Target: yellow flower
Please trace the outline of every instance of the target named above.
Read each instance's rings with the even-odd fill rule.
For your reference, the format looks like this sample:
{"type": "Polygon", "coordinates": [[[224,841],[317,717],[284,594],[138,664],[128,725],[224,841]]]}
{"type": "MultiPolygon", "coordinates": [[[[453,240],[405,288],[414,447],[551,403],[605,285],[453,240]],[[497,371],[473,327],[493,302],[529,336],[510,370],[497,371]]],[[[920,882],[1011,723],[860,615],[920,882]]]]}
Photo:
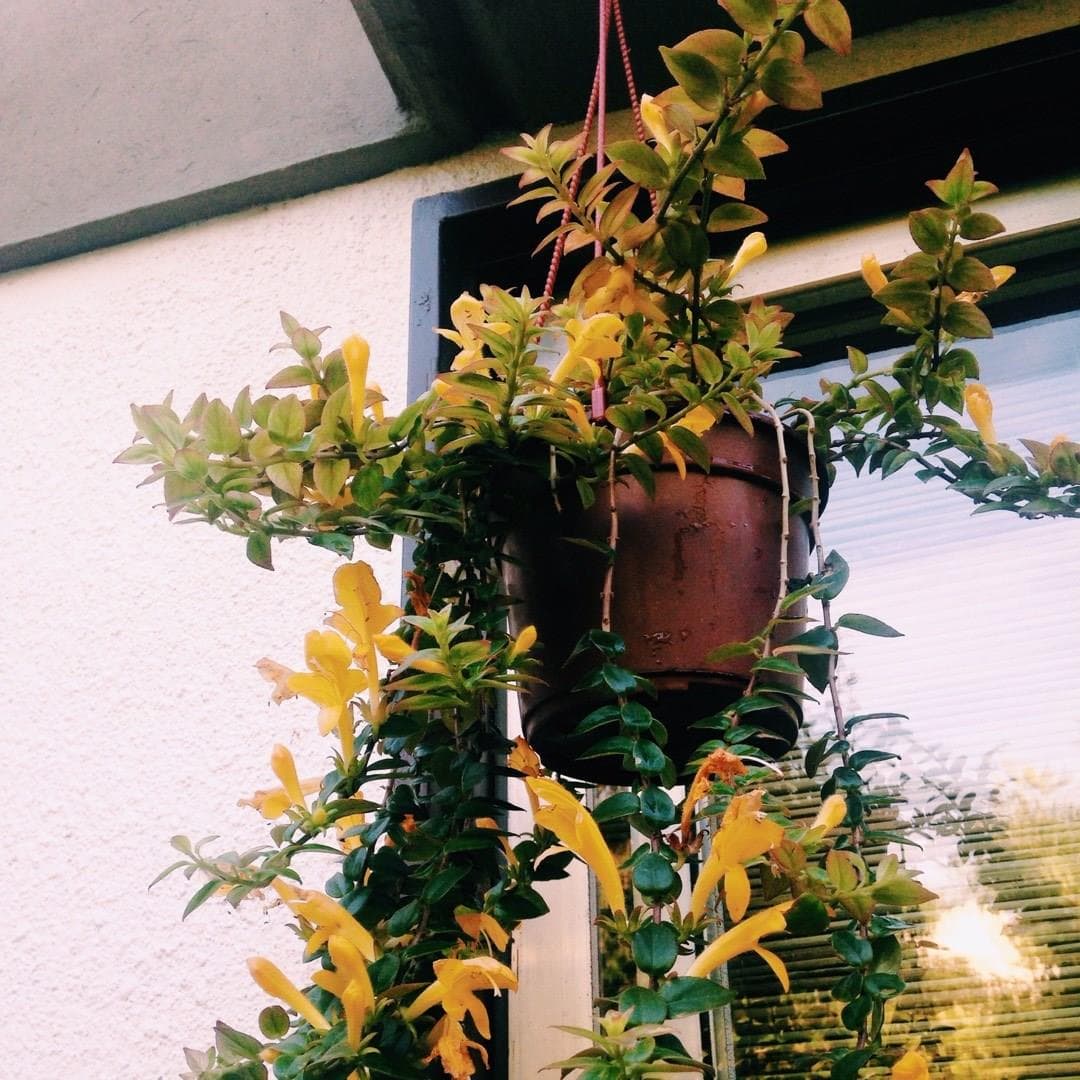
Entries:
{"type": "Polygon", "coordinates": [[[749,902],[750,884],[744,863],[763,854],[780,843],[784,836],[783,827],[765,818],[761,808],[763,788],[732,798],[713,841],[710,852],[702,866],[691,896],[691,911],[695,919],[700,919],[704,914],[708,897],[723,878],[725,902],[732,919],[737,922],[743,917],[749,902]]]}
{"type": "Polygon", "coordinates": [[[527,776],[525,782],[528,788],[540,799],[549,804],[534,811],[536,823],[554,833],[561,843],[585,862],[596,874],[605,903],[613,912],[625,913],[626,908],[623,886],[615,859],[603,838],[598,826],[586,808],[558,782],[549,778],[527,776]]]}
{"type": "Polygon", "coordinates": [[[583,312],[587,317],[607,312],[623,316],[640,313],[650,321],[663,326],[668,322],[667,315],[652,298],[651,294],[635,280],[636,262],[628,257],[620,266],[605,258],[597,261],[593,269],[584,271],[580,283],[580,291],[577,282],[572,290],[571,299],[579,299],[584,296],[583,312]]]}
{"type": "Polygon", "coordinates": [[[343,758],[347,764],[354,755],[354,735],[350,701],[359,693],[369,686],[369,677],[365,672],[351,668],[352,654],[346,642],[334,632],[312,630],[305,637],[305,658],[310,671],[297,673],[289,677],[287,684],[290,689],[320,706],[319,725],[320,733],[325,735],[336,728],[341,742],[343,758]]]}
{"type": "Polygon", "coordinates": [[[809,828],[814,829],[822,828],[824,832],[828,832],[839,825],[843,820],[847,812],[846,799],[842,794],[835,793],[827,797],[809,828]]]}
{"type": "Polygon", "coordinates": [[[284,1002],[315,1029],[321,1031],[328,1031],[331,1025],[308,998],[268,959],[261,957],[251,957],[247,962],[249,971],[254,981],[268,994],[284,1002]]]}
{"type": "MultiPolygon", "coordinates": [[[[475,819],[475,827],[500,832],[499,840],[504,850],[508,863],[512,866],[517,866],[517,859],[512,847],[507,836],[503,834],[503,827],[494,819],[490,817],[479,817],[475,819]]],[[[530,799],[536,799],[530,791],[530,799]]]]}
{"type": "Polygon", "coordinates": [[[1015,267],[1007,265],[998,265],[990,268],[991,274],[996,287],[1000,287],[1006,283],[1014,275],[1016,271],[1015,267]]]}
{"type": "Polygon", "coordinates": [[[861,274],[871,293],[876,293],[887,285],[888,281],[875,255],[868,253],[863,256],[861,262],[861,274]]]}
{"type": "Polygon", "coordinates": [[[891,1073],[891,1080],[929,1080],[929,1073],[928,1062],[925,1056],[918,1050],[913,1050],[905,1053],[893,1066],[891,1073]]]}
{"type": "Polygon", "coordinates": [[[470,1049],[476,1049],[480,1054],[486,1068],[488,1061],[487,1052],[483,1045],[467,1038],[461,1024],[444,1015],[436,1024],[430,1033],[428,1044],[431,1048],[431,1053],[423,1060],[426,1065],[438,1057],[445,1073],[453,1080],[467,1080],[475,1074],[475,1065],[469,1052],[470,1049]]]}
{"type": "Polygon", "coordinates": [[[659,145],[670,151],[676,144],[676,139],[666,122],[663,108],[655,102],[652,96],[647,94],[642,94],[640,100],[640,113],[642,122],[659,145]]]}
{"type": "Polygon", "coordinates": [[[747,770],[741,759],[724,748],[718,748],[709,755],[698,769],[686,795],[681,818],[681,831],[684,842],[688,840],[692,818],[697,802],[709,792],[713,778],[728,783],[737,776],[745,774],[747,770]]]}
{"type": "Polygon", "coordinates": [[[404,1019],[411,1021],[438,1004],[451,1020],[460,1024],[467,1012],[483,1038],[490,1038],[490,1025],[486,1008],[475,992],[479,990],[517,989],[517,977],[510,968],[491,957],[445,958],[435,961],[433,967],[436,978],[403,1012],[404,1019]]]}
{"type": "Polygon", "coordinates": [[[478,943],[482,937],[486,938],[497,951],[504,951],[509,941],[509,933],[490,915],[461,906],[455,909],[455,920],[464,933],[478,943]]]}
{"type": "Polygon", "coordinates": [[[531,649],[536,642],[537,638],[537,631],[535,627],[531,625],[524,628],[517,636],[510,647],[507,659],[511,661],[521,654],[526,653],[531,649]]]}
{"type": "Polygon", "coordinates": [[[540,777],[544,775],[541,761],[538,755],[521,735],[515,737],[515,745],[507,757],[507,765],[526,776],[533,777],[540,777]]]}
{"type": "Polygon", "coordinates": [[[312,979],[314,983],[339,998],[346,1023],[346,1037],[349,1044],[354,1050],[359,1049],[362,1027],[375,1005],[375,998],[367,968],[359,951],[344,937],[335,934],[330,936],[328,944],[335,971],[321,970],[313,974],[312,979]]]}
{"type": "Polygon", "coordinates": [[[451,304],[450,317],[455,330],[438,329],[438,334],[458,345],[459,350],[451,365],[453,371],[479,371],[490,361],[483,356],[484,340],[476,331],[476,327],[481,326],[499,335],[509,333],[510,325],[504,322],[487,323],[483,302],[467,293],[463,293],[451,304]]]}
{"type": "Polygon", "coordinates": [[[567,416],[572,422],[585,443],[590,444],[595,443],[596,432],[588,417],[582,404],[575,398],[569,398],[563,402],[563,408],[567,416]]]}
{"type": "Polygon", "coordinates": [[[296,697],[296,693],[288,689],[288,679],[296,672],[264,656],[255,665],[260,675],[273,685],[271,700],[275,705],[296,697]]]}
{"type": "Polygon", "coordinates": [[[335,822],[339,844],[343,852],[347,854],[362,845],[363,842],[359,836],[353,835],[347,835],[351,830],[364,824],[366,819],[363,813],[341,816],[335,822]]]}
{"type": "Polygon", "coordinates": [[[251,798],[238,800],[238,805],[254,807],[268,820],[273,820],[281,816],[293,805],[306,810],[305,796],[320,791],[321,778],[298,779],[294,759],[287,748],[279,744],[274,746],[271,756],[271,768],[283,785],[278,788],[256,791],[251,798]]]}
{"type": "Polygon", "coordinates": [[[747,235],[731,262],[726,278],[728,282],[732,281],[748,263],[764,254],[767,249],[767,243],[764,233],[756,231],[747,235]]]}
{"type": "Polygon", "coordinates": [[[351,335],[342,344],[342,355],[348,375],[351,412],[351,424],[354,434],[362,430],[367,393],[366,382],[370,352],[370,348],[366,340],[357,335],[351,335]]]}
{"type": "Polygon", "coordinates": [[[601,370],[598,360],[620,356],[623,348],[616,338],[623,330],[622,320],[616,315],[606,312],[602,312],[584,320],[574,318],[567,321],[564,328],[570,343],[567,354],[556,367],[552,375],[552,382],[561,383],[573,379],[581,380],[583,371],[588,370],[590,383],[601,378],[601,370]]]}
{"type": "Polygon", "coordinates": [[[367,960],[374,960],[377,954],[375,943],[370,932],[343,907],[324,893],[313,890],[298,889],[279,878],[275,878],[271,885],[287,906],[315,928],[307,942],[304,958],[309,959],[334,935],[344,938],[367,960]]]}
{"type": "Polygon", "coordinates": [[[340,567],[334,574],[334,592],[341,609],[331,614],[326,623],[354,642],[355,648],[353,654],[363,671],[368,695],[368,717],[376,733],[384,720],[385,710],[380,689],[378,662],[375,650],[375,636],[402,615],[402,609],[396,605],[382,603],[381,589],[371,567],[362,561],[340,567]]]}
{"type": "Polygon", "coordinates": [[[965,406],[984,443],[991,444],[998,442],[992,417],[993,413],[993,405],[990,395],[985,386],[978,383],[970,383],[965,387],[964,394],[965,406]]]}
{"type": "Polygon", "coordinates": [[[736,956],[749,951],[756,953],[766,962],[777,977],[786,992],[791,986],[784,963],[772,952],[760,946],[759,941],[764,936],[781,932],[786,928],[785,913],[795,901],[788,901],[778,905],[762,910],[713,940],[694,961],[686,972],[688,977],[707,977],[715,968],[736,956]]]}

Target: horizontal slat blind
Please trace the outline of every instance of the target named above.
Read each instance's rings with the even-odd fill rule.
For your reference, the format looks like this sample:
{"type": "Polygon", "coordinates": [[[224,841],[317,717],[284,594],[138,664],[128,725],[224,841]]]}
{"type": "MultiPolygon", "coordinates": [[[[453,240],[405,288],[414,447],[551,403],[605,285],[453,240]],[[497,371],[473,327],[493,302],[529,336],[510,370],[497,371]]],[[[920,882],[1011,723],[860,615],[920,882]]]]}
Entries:
{"type": "MultiPolygon", "coordinates": [[[[924,849],[906,854],[941,898],[910,917],[905,973],[910,987],[890,1012],[889,1041],[898,1046],[918,1037],[933,1057],[932,1076],[956,1080],[1074,1079],[1080,1075],[1080,693],[1077,641],[1080,637],[1080,523],[1067,521],[1026,522],[1005,514],[970,515],[972,505],[961,496],[920,484],[909,468],[885,481],[842,474],[823,520],[825,543],[848,559],[853,575],[835,610],[874,614],[908,635],[891,641],[845,633],[842,690],[848,712],[899,711],[910,720],[868,722],[855,731],[857,746],[884,746],[903,754],[903,761],[877,766],[877,783],[905,791],[905,829],[924,849]]],[[[731,979],[741,996],[734,1010],[737,1077],[806,1077],[823,1050],[851,1044],[828,990],[842,970],[825,937],[780,941],[774,946],[792,972],[793,994],[783,996],[765,966],[753,956],[731,965],[731,979]]],[[[984,381],[991,387],[1000,438],[1080,436],[1080,315],[1068,314],[1007,328],[980,349],[984,381]]],[[[776,783],[792,812],[813,813],[816,803],[807,784],[794,776],[776,783]]],[[[842,377],[836,368],[789,375],[781,393],[815,387],[819,376],[842,377]]],[[[828,717],[808,709],[807,739],[824,732],[828,717]]]]}

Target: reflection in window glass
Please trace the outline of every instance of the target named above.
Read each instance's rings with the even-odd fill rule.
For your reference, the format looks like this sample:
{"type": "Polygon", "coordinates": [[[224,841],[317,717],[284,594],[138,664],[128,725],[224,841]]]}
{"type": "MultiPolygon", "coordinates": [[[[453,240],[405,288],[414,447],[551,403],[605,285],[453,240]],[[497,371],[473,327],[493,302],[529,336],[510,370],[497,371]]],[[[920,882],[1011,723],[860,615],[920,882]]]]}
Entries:
{"type": "MultiPolygon", "coordinates": [[[[972,503],[946,489],[920,484],[910,468],[884,481],[842,473],[822,522],[826,541],[851,563],[852,577],[835,610],[874,614],[907,634],[889,641],[846,632],[843,690],[849,712],[897,711],[910,719],[871,721],[856,730],[858,747],[887,745],[904,759],[876,766],[878,785],[905,789],[904,829],[923,849],[900,849],[941,898],[912,916],[904,973],[910,985],[888,1030],[891,1042],[920,1039],[934,1057],[934,1077],[1006,1080],[1080,1077],[1080,736],[1080,672],[1076,650],[1080,603],[1080,524],[1074,521],[1025,521],[998,512],[971,516],[972,503]]],[[[804,1076],[823,1050],[848,1043],[829,992],[833,962],[827,937],[775,944],[793,977],[793,995],[782,995],[764,966],[752,956],[729,972],[740,997],[734,1011],[736,1077],[804,1076]]],[[[1048,440],[1057,433],[1080,434],[1080,315],[1070,313],[1006,329],[980,349],[984,381],[992,388],[999,437],[1048,440]]],[[[809,816],[815,807],[812,790],[793,767],[784,787],[809,816]]],[[[831,372],[821,369],[786,376],[780,393],[798,393],[831,372]]],[[[825,712],[807,708],[806,741],[825,731],[825,712]]]]}

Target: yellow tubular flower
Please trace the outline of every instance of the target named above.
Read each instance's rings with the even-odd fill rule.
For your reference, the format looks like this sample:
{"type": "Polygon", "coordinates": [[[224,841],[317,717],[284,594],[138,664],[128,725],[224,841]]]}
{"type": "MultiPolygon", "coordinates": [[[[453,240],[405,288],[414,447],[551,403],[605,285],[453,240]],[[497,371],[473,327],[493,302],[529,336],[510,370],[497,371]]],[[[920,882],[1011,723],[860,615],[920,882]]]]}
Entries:
{"type": "Polygon", "coordinates": [[[737,922],[743,917],[749,902],[750,886],[744,863],[763,854],[780,843],[784,836],[783,827],[764,818],[761,808],[763,788],[743,795],[735,796],[727,808],[708,855],[702,866],[692,893],[690,910],[696,920],[704,915],[708,897],[723,878],[725,902],[732,919],[737,922]]]}
{"type": "Polygon", "coordinates": [[[404,1019],[412,1021],[435,1005],[440,1005],[451,1020],[460,1023],[467,1012],[483,1038],[490,1038],[490,1025],[486,1008],[476,994],[477,990],[517,989],[517,978],[513,971],[492,957],[481,956],[462,959],[446,958],[435,961],[433,966],[436,978],[403,1012],[404,1019]]]}
{"type": "Polygon", "coordinates": [[[622,345],[614,339],[623,331],[622,319],[610,312],[602,312],[584,320],[569,319],[564,328],[570,343],[566,356],[560,361],[552,375],[552,382],[561,383],[573,379],[583,380],[582,371],[588,371],[588,381],[593,382],[601,377],[601,369],[598,360],[621,356],[622,345]]]}
{"type": "Polygon", "coordinates": [[[756,231],[747,235],[731,262],[726,279],[729,282],[735,278],[747,264],[765,253],[767,249],[767,243],[764,233],[756,231]]]}
{"type": "Polygon", "coordinates": [[[341,816],[336,820],[335,825],[338,836],[339,844],[343,852],[347,854],[362,845],[361,837],[346,835],[349,831],[360,826],[365,823],[365,817],[363,813],[341,816]]]}
{"type": "Polygon", "coordinates": [[[371,408],[374,419],[379,423],[383,423],[385,419],[383,395],[380,384],[372,383],[369,389],[377,395],[376,399],[371,403],[371,408]]]}
{"type": "Polygon", "coordinates": [[[247,962],[249,971],[253,979],[264,992],[279,999],[291,1008],[314,1028],[320,1031],[328,1031],[331,1026],[327,1020],[287,977],[268,959],[261,957],[251,957],[247,962]]]}
{"type": "Polygon", "coordinates": [[[352,430],[355,434],[362,429],[366,399],[366,382],[370,352],[370,348],[366,340],[357,335],[351,335],[342,344],[342,355],[348,375],[352,430]]]}
{"type": "Polygon", "coordinates": [[[287,906],[295,913],[316,928],[307,943],[303,958],[310,959],[334,934],[344,939],[362,956],[370,962],[376,958],[377,950],[371,933],[343,907],[328,896],[315,890],[298,889],[279,878],[275,878],[271,885],[287,906]]]}
{"type": "Polygon", "coordinates": [[[525,781],[528,789],[547,804],[534,811],[536,823],[554,833],[561,843],[580,858],[592,869],[598,880],[605,904],[615,913],[625,913],[626,908],[623,886],[615,859],[603,838],[598,825],[577,798],[556,781],[548,778],[528,776],[525,781]]]}
{"type": "Polygon", "coordinates": [[[294,758],[288,748],[281,744],[274,744],[271,755],[271,768],[279,780],[294,805],[304,806],[304,796],[296,769],[294,758]]]}
{"type": "Polygon", "coordinates": [[[984,443],[991,444],[998,442],[993,420],[993,404],[989,393],[984,385],[977,383],[970,383],[964,389],[964,399],[966,408],[984,443]]]}
{"type": "Polygon", "coordinates": [[[861,274],[871,293],[876,293],[887,285],[888,281],[875,255],[868,253],[861,258],[861,274]]]}
{"type": "Polygon", "coordinates": [[[366,965],[362,956],[349,940],[336,934],[329,937],[329,948],[331,959],[337,971],[346,978],[347,983],[339,997],[341,1001],[347,1027],[347,1040],[354,1050],[359,1048],[361,1028],[375,1005],[375,998],[366,965]]]}
{"type": "Polygon", "coordinates": [[[451,364],[452,370],[466,372],[482,370],[490,361],[483,356],[484,340],[475,330],[481,326],[497,334],[504,335],[510,331],[510,325],[504,322],[487,323],[483,302],[467,293],[463,293],[451,304],[450,317],[455,330],[438,329],[438,334],[457,345],[460,349],[451,364]]]}
{"type": "MultiPolygon", "coordinates": [[[[280,817],[293,805],[305,806],[303,800],[298,804],[284,787],[255,791],[250,798],[238,800],[238,806],[249,806],[255,809],[267,820],[274,820],[280,817]]],[[[309,778],[299,782],[301,794],[305,796],[318,792],[321,787],[321,778],[309,778]]]]}
{"type": "Polygon", "coordinates": [[[296,672],[264,656],[255,665],[260,675],[272,684],[271,701],[275,704],[280,704],[284,701],[297,697],[296,693],[288,689],[288,679],[296,672]]]}
{"type": "Polygon", "coordinates": [[[675,138],[667,125],[662,107],[656,104],[651,95],[643,94],[640,99],[640,113],[642,122],[659,145],[670,151],[675,145],[675,138]]]}
{"type": "Polygon", "coordinates": [[[459,906],[455,911],[455,920],[464,933],[478,943],[482,937],[486,938],[497,951],[504,951],[509,941],[509,934],[491,915],[459,906]]]}
{"type": "Polygon", "coordinates": [[[364,672],[368,699],[369,720],[376,732],[384,719],[385,707],[382,699],[374,637],[402,615],[402,609],[396,605],[383,603],[379,584],[370,565],[361,561],[338,568],[334,575],[334,592],[341,609],[333,613],[326,622],[355,643],[354,656],[364,672]]]}
{"type": "Polygon", "coordinates": [[[537,632],[535,626],[530,625],[526,627],[517,635],[510,648],[508,654],[508,660],[512,660],[518,656],[529,651],[535,645],[537,638],[537,632]]]}
{"type": "Polygon", "coordinates": [[[694,961],[686,972],[687,977],[707,977],[715,968],[736,956],[749,951],[755,952],[768,964],[786,991],[791,987],[785,966],[775,954],[759,945],[759,939],[765,936],[781,932],[786,928],[785,913],[795,901],[788,901],[759,912],[712,941],[694,961]]]}
{"type": "Polygon", "coordinates": [[[310,630],[305,639],[305,657],[310,671],[296,674],[288,678],[288,688],[320,705],[319,722],[320,733],[324,735],[337,728],[341,742],[343,758],[348,765],[354,754],[354,734],[350,703],[353,697],[368,687],[369,679],[365,672],[351,668],[352,654],[346,642],[335,633],[310,630]]]}
{"type": "Polygon", "coordinates": [[[681,831],[684,842],[689,840],[691,822],[698,801],[709,793],[712,781],[716,778],[727,784],[737,776],[745,774],[747,770],[741,759],[724,748],[718,748],[709,755],[698,769],[686,795],[681,818],[681,831]]]}
{"type": "Polygon", "coordinates": [[[467,1038],[461,1024],[453,1020],[448,1016],[444,1016],[436,1024],[428,1036],[431,1053],[423,1060],[426,1065],[438,1057],[445,1074],[453,1080],[467,1080],[475,1074],[475,1065],[468,1050],[475,1049],[479,1052],[486,1068],[488,1064],[487,1051],[483,1045],[467,1038]]]}
{"type": "Polygon", "coordinates": [[[576,398],[568,398],[563,404],[563,408],[567,416],[574,424],[585,443],[592,444],[595,440],[596,433],[586,414],[584,408],[576,398]]]}
{"type": "Polygon", "coordinates": [[[929,1080],[929,1070],[927,1058],[918,1050],[907,1051],[893,1066],[890,1074],[891,1080],[929,1080]]]}
{"type": "Polygon", "coordinates": [[[810,827],[812,829],[823,828],[826,832],[838,826],[843,820],[846,814],[846,799],[842,794],[836,793],[831,795],[825,800],[810,827]]]}

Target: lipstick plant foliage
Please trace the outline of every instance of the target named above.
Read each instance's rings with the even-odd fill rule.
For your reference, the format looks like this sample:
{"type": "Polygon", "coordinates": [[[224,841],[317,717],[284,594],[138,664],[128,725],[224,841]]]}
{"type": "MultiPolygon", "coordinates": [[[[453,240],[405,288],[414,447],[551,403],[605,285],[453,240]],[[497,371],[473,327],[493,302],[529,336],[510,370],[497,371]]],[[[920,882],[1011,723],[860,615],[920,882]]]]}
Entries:
{"type": "Polygon", "coordinates": [[[726,22],[661,51],[675,84],[641,104],[647,138],[608,146],[608,164],[576,181],[586,162],[578,140],[556,141],[548,128],[506,152],[521,165],[523,194],[553,228],[546,241],[597,252],[564,295],[548,299],[488,286],[452,305],[453,369],[395,416],[368,377],[368,345],[357,335],[328,350],[324,333],[282,315],[288,363],[256,394],[132,408],[139,436],[117,460],[149,466],[171,519],[203,521],[244,539],[249,560],[270,570],[274,543],[298,538],[341,555],[330,619],[305,637],[303,669],[260,661],[277,700],[303,699],[330,745],[326,775],[304,779],[283,745],[268,750],[272,785],[245,800],[267,821],[266,843],[247,851],[215,851],[177,835],[174,865],[196,886],[185,915],[206,902],[277,902],[292,914],[310,969],[298,987],[266,956],[249,960],[251,975],[272,1001],[245,1033],[219,1022],[214,1048],[185,1053],[195,1080],[354,1080],[473,1076],[488,1059],[491,996],[518,988],[510,956],[519,926],[548,912],[537,884],[565,877],[571,860],[584,860],[596,875],[604,942],[632,956],[632,977],[590,1016],[568,1016],[582,1050],[556,1066],[563,1074],[594,1080],[712,1072],[669,1029],[669,1020],[724,1008],[733,995],[716,976],[730,957],[754,952],[786,989],[789,974],[768,943],[786,934],[826,934],[846,973],[823,984],[849,1040],[822,1054],[814,1070],[840,1080],[885,1065],[898,1080],[929,1076],[926,1053],[890,1037],[885,1004],[903,990],[901,910],[933,899],[906,864],[882,849],[904,838],[878,825],[894,796],[869,787],[873,764],[896,755],[856,744],[863,716],[845,716],[836,694],[837,628],[893,637],[886,622],[858,612],[832,613],[848,575],[843,558],[820,547],[816,498],[785,508],[811,518],[818,552],[813,573],[783,585],[773,618],[750,642],[717,642],[713,656],[751,655],[754,674],[742,699],[701,724],[702,746],[692,761],[672,760],[645,680],[624,666],[619,627],[597,626],[579,646],[596,665],[588,685],[605,698],[578,728],[594,755],[615,755],[633,784],[587,809],[587,786],[553,778],[523,739],[511,744],[496,721],[496,700],[537,678],[535,630],[508,636],[500,554],[516,513],[515,478],[528,471],[589,504],[601,486],[652,485],[654,464],[709,470],[708,429],[765,415],[805,444],[823,482],[841,459],[885,477],[906,467],[975,501],[975,510],[1076,518],[1080,512],[1080,446],[1061,436],[1018,449],[997,440],[976,357],[963,341],[992,336],[979,302],[1006,282],[1011,268],[987,265],[967,246],[1004,230],[981,201],[994,192],[965,153],[930,187],[931,204],[908,217],[915,252],[885,272],[871,256],[862,268],[874,298],[909,345],[900,358],[874,371],[862,351],[849,348],[850,377],[822,385],[820,398],[768,403],[766,377],[794,354],[782,344],[788,313],[736,291],[741,267],[765,251],[764,219],[748,193],[785,143],[765,126],[773,109],[816,109],[821,91],[803,61],[805,32],[844,54],[851,38],[840,0],[720,0],[726,22]],[[821,811],[799,821],[762,786],[770,771],[755,751],[755,711],[793,707],[800,693],[775,675],[801,674],[832,702],[836,725],[806,752],[806,774],[821,781],[821,811]],[[400,535],[413,541],[401,607],[383,594],[370,567],[353,555],[357,539],[384,550],[400,535]],[[813,628],[774,648],[771,633],[805,600],[822,605],[813,628]],[[523,778],[532,828],[509,831],[503,780],[523,778]],[[620,866],[605,840],[602,825],[624,820],[641,841],[620,866]],[[334,856],[338,868],[319,888],[303,879],[304,855],[334,856]],[[541,337],[557,354],[554,368],[541,364],[541,337]],[[688,862],[698,869],[689,893],[679,872],[688,862]]]}

